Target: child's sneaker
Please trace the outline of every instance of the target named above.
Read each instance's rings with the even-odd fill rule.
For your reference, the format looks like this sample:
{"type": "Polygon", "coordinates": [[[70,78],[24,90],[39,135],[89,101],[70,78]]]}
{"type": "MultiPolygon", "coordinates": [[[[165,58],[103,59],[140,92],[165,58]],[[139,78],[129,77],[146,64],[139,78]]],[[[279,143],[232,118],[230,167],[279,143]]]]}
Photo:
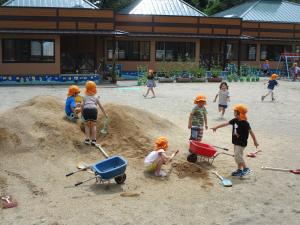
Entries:
{"type": "Polygon", "coordinates": [[[264,101],[265,96],[262,96],[261,99],[261,101],[264,101]]]}
{"type": "Polygon", "coordinates": [[[250,174],[251,173],[251,169],[249,168],[244,168],[242,172],[242,175],[240,176],[245,176],[250,174]]]}
{"type": "Polygon", "coordinates": [[[237,170],[231,173],[233,174],[230,175],[235,176],[242,176],[243,171],[240,169],[237,170]]]}
{"type": "Polygon", "coordinates": [[[275,98],[272,98],[272,102],[275,101],[275,98]]]}
{"type": "Polygon", "coordinates": [[[91,143],[92,142],[88,139],[85,139],[84,143],[87,145],[90,145],[91,143]]]}
{"type": "Polygon", "coordinates": [[[97,142],[96,144],[96,140],[92,140],[91,143],[92,146],[96,146],[97,142]]]}
{"type": "Polygon", "coordinates": [[[167,173],[161,170],[159,171],[161,172],[157,173],[155,171],[154,175],[159,177],[163,177],[167,176],[167,173]]]}

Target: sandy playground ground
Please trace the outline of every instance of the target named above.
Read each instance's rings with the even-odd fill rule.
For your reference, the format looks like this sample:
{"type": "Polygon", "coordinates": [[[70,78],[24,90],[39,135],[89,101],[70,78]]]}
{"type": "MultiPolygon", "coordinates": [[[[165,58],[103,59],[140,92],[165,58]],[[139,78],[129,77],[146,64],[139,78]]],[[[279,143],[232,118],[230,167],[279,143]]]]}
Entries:
{"type": "MultiPolygon", "coordinates": [[[[230,177],[230,173],[236,169],[233,157],[222,155],[216,158],[213,166],[203,163],[191,164],[186,161],[189,132],[187,128],[188,115],[193,106],[193,99],[200,91],[208,96],[208,123],[210,128],[221,122],[218,118],[217,104],[212,102],[220,84],[209,83],[173,84],[158,84],[156,90],[157,98],[145,100],[142,94],[146,91],[144,87],[120,87],[98,86],[99,94],[110,119],[109,134],[104,137],[99,135],[97,141],[103,145],[109,155],[121,154],[128,160],[127,179],[123,185],[119,185],[114,182],[96,185],[93,181],[74,188],[75,183],[93,176],[85,171],[66,178],[65,174],[75,169],[78,162],[92,163],[105,158],[95,148],[83,145],[84,135],[78,124],[72,124],[64,120],[64,102],[67,91],[67,86],[31,87],[1,87],[0,122],[0,182],[1,194],[11,194],[18,202],[18,208],[0,209],[0,225],[34,225],[47,224],[51,225],[142,224],[221,224],[241,225],[248,224],[278,224],[287,225],[300,224],[300,176],[285,172],[265,171],[260,169],[262,165],[295,169],[300,167],[299,135],[300,117],[300,82],[279,81],[280,87],[275,90],[276,102],[271,102],[268,97],[262,104],[259,97],[267,91],[262,82],[256,83],[228,83],[231,96],[230,106],[225,115],[226,120],[233,117],[232,106],[236,103],[245,103],[249,108],[248,118],[262,151],[256,158],[246,158],[246,162],[253,171],[251,175],[243,179],[230,177]],[[152,148],[154,139],[160,135],[168,136],[170,143],[170,152],[180,148],[180,153],[170,165],[165,166],[164,170],[170,174],[167,178],[156,178],[144,172],[143,159],[152,148]],[[221,175],[232,180],[234,186],[227,188],[223,187],[217,177],[210,172],[216,169],[221,175]],[[121,193],[135,194],[131,197],[123,197],[121,193]]],[[[233,152],[231,141],[231,127],[219,129],[215,134],[210,130],[205,131],[204,142],[228,148],[233,152]]],[[[246,153],[256,151],[250,136],[246,153]]],[[[100,128],[103,121],[101,117],[97,124],[100,128]]],[[[122,86],[131,82],[121,82],[122,86]]]]}

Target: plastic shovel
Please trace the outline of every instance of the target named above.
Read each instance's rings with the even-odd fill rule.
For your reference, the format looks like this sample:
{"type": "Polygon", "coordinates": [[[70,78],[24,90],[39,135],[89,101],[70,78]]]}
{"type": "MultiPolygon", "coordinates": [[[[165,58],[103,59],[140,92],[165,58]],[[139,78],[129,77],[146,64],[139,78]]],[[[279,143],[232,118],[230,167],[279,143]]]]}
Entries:
{"type": "Polygon", "coordinates": [[[256,150],[258,151],[248,153],[247,156],[253,158],[255,158],[256,157],[258,152],[262,152],[262,150],[256,150]]]}
{"type": "Polygon", "coordinates": [[[280,171],[284,172],[288,172],[293,173],[299,175],[300,173],[300,169],[296,169],[292,170],[290,169],[278,168],[266,167],[262,166],[261,169],[266,170],[280,171]]]}
{"type": "Polygon", "coordinates": [[[223,178],[221,175],[219,175],[217,171],[212,171],[212,173],[214,173],[221,181],[223,186],[226,187],[231,187],[232,185],[232,184],[231,180],[223,178]]]}

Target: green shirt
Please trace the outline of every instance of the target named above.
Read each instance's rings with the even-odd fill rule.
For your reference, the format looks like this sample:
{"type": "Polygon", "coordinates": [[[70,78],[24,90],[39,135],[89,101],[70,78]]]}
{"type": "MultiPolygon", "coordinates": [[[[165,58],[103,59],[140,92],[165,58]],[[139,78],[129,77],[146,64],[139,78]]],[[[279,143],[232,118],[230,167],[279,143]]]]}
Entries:
{"type": "Polygon", "coordinates": [[[195,106],[192,111],[192,126],[203,126],[204,121],[204,117],[207,113],[207,111],[205,107],[204,106],[200,108],[197,106],[195,106]]]}

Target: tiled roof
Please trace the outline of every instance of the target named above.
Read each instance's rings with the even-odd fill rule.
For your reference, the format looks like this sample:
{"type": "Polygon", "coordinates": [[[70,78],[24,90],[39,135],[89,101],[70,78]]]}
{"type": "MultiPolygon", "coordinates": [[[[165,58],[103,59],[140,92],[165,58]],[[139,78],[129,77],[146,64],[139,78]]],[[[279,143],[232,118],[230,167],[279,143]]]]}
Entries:
{"type": "Polygon", "coordinates": [[[246,21],[258,21],[279,22],[283,22],[300,23],[300,4],[279,0],[251,0],[242,4],[229,9],[218,13],[212,16],[219,17],[237,17],[241,18],[246,21]]]}
{"type": "Polygon", "coordinates": [[[37,7],[56,8],[82,8],[97,9],[98,7],[94,5],[90,2],[86,0],[10,0],[3,4],[3,6],[16,7],[37,7]]]}
{"type": "Polygon", "coordinates": [[[197,9],[183,1],[184,0],[139,0],[130,5],[119,12],[121,14],[129,14],[150,15],[160,15],[181,16],[206,16],[206,15],[197,9]]]}

